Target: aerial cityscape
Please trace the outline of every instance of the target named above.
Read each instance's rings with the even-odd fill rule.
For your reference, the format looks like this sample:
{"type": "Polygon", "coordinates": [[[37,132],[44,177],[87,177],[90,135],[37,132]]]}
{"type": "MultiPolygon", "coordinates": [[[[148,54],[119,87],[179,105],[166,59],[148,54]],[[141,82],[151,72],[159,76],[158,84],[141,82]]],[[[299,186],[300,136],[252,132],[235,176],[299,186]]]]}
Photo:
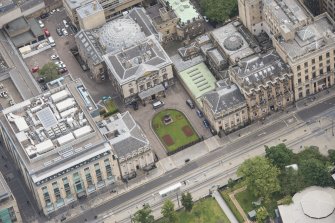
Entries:
{"type": "Polygon", "coordinates": [[[0,0],[0,223],[211,223],[335,223],[335,138],[334,129],[335,107],[335,2],[331,0],[0,0]]]}

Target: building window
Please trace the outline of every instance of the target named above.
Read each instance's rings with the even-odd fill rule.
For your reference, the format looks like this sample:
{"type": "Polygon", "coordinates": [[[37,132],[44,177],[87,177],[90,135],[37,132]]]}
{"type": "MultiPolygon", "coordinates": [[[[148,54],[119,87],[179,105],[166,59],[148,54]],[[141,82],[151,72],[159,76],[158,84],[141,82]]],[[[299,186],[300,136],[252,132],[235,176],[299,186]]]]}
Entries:
{"type": "Polygon", "coordinates": [[[62,179],[64,187],[65,192],[67,197],[71,196],[71,191],[68,181],[67,177],[66,177],[62,179]]]}
{"type": "Polygon", "coordinates": [[[323,69],[320,69],[319,71],[320,75],[323,75],[323,69]]]}
{"type": "Polygon", "coordinates": [[[328,51],[326,54],[327,59],[328,58],[330,57],[330,53],[328,51]]]}
{"type": "Polygon", "coordinates": [[[107,178],[110,179],[113,177],[112,172],[112,170],[109,159],[105,159],[107,160],[104,160],[105,168],[106,168],[107,178]]]}
{"type": "Polygon", "coordinates": [[[322,61],[322,56],[323,55],[319,56],[319,61],[322,61]]]}
{"type": "Polygon", "coordinates": [[[100,168],[99,163],[95,163],[97,164],[94,164],[95,172],[96,172],[97,182],[98,182],[102,181],[102,177],[100,168]]]}
{"type": "Polygon", "coordinates": [[[308,67],[308,62],[305,62],[304,65],[305,68],[308,67]]]}
{"type": "Polygon", "coordinates": [[[305,77],[305,80],[309,80],[309,76],[307,74],[305,77]]]}
{"type": "Polygon", "coordinates": [[[165,74],[167,73],[163,74],[163,80],[166,80],[167,78],[167,74],[165,74]]]}
{"type": "Polygon", "coordinates": [[[299,85],[301,82],[301,78],[299,78],[298,81],[299,85]]]}
{"type": "Polygon", "coordinates": [[[312,64],[315,64],[315,59],[312,59],[312,64]]]}
{"type": "Polygon", "coordinates": [[[130,94],[133,94],[134,93],[134,89],[132,88],[130,88],[129,91],[130,94]]]}
{"type": "Polygon", "coordinates": [[[321,69],[323,67],[323,63],[320,63],[319,66],[321,69]]]}
{"type": "Polygon", "coordinates": [[[300,71],[301,70],[301,66],[299,64],[297,67],[297,71],[300,71]]]}
{"type": "Polygon", "coordinates": [[[86,181],[88,185],[89,186],[93,185],[93,183],[90,171],[88,167],[84,169],[86,180],[86,181]]]}
{"type": "Polygon", "coordinates": [[[161,72],[163,73],[166,72],[166,68],[162,68],[161,72]]]}
{"type": "Polygon", "coordinates": [[[141,92],[142,91],[144,90],[144,85],[140,85],[139,87],[141,92]]]}
{"type": "Polygon", "coordinates": [[[147,82],[147,88],[151,88],[151,82],[147,82]]]}
{"type": "Polygon", "coordinates": [[[316,78],[316,72],[313,72],[312,74],[312,78],[316,78]]]}
{"type": "Polygon", "coordinates": [[[299,77],[301,77],[301,73],[300,72],[296,75],[299,77]]]}
{"type": "Polygon", "coordinates": [[[327,66],[327,72],[330,72],[331,68],[330,70],[330,66],[327,66]]]}

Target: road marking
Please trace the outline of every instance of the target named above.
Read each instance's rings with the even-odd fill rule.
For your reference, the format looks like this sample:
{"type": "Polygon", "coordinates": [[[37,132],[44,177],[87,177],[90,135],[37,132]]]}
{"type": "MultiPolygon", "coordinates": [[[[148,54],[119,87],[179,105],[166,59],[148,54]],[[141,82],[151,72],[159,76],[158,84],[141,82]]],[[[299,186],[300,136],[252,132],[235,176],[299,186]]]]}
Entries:
{"type": "Polygon", "coordinates": [[[258,134],[258,136],[261,136],[266,134],[266,132],[261,132],[263,133],[258,134]]]}

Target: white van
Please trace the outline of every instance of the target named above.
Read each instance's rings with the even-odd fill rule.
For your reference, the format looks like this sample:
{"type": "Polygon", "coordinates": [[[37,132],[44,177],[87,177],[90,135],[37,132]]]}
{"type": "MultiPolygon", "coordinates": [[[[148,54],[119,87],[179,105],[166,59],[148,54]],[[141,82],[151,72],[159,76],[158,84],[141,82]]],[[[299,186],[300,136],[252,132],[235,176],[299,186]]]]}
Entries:
{"type": "Polygon", "coordinates": [[[49,43],[52,47],[56,46],[55,42],[53,38],[54,37],[49,36],[51,37],[48,37],[48,41],[49,43]]]}
{"type": "Polygon", "coordinates": [[[160,101],[157,101],[152,104],[154,110],[155,109],[159,108],[163,106],[164,106],[164,102],[160,101]]]}

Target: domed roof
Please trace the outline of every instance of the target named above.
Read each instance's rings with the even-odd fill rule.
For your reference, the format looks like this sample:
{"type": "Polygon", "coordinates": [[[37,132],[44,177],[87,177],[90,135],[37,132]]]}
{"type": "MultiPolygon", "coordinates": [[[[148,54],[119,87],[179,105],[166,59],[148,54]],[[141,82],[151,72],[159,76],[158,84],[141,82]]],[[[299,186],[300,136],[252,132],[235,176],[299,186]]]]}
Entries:
{"type": "Polygon", "coordinates": [[[98,35],[100,44],[105,48],[106,52],[110,52],[123,47],[128,47],[132,45],[137,41],[141,41],[145,38],[145,34],[141,31],[141,27],[133,20],[129,18],[121,18],[107,23],[99,29],[97,35],[98,35]]]}
{"type": "Polygon", "coordinates": [[[318,190],[314,190],[316,191],[311,191],[305,194],[300,201],[304,214],[312,218],[318,219],[327,217],[328,216],[333,213],[335,206],[334,200],[330,194],[324,191],[318,190]]]}
{"type": "Polygon", "coordinates": [[[224,40],[223,44],[226,49],[230,51],[235,51],[239,49],[243,46],[243,40],[240,36],[236,35],[232,35],[228,37],[224,40]]]}

